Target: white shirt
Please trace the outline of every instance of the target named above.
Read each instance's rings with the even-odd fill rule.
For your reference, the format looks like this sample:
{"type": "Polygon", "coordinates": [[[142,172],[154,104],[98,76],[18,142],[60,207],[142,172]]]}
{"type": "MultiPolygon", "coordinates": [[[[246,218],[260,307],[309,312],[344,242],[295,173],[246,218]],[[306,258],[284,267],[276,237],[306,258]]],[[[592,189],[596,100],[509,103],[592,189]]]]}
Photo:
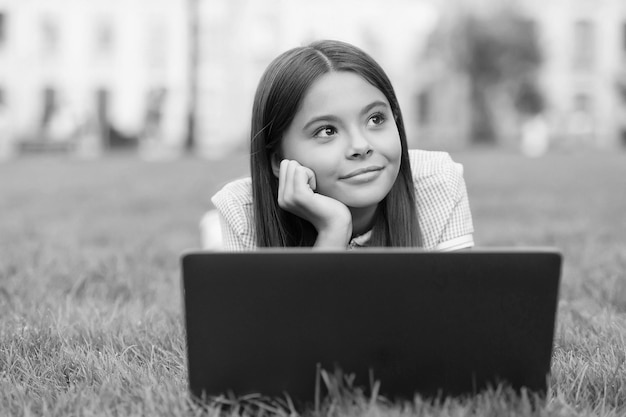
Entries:
{"type": "MultiPolygon", "coordinates": [[[[415,190],[416,205],[422,249],[428,250],[451,251],[474,246],[473,235],[473,226],[462,165],[453,161],[448,153],[418,150],[409,150],[409,157],[415,190]]],[[[254,222],[251,179],[249,177],[229,182],[211,198],[218,212],[221,226],[222,248],[228,251],[243,251],[256,249],[256,233],[254,222]]],[[[351,239],[347,248],[351,249],[366,246],[372,231],[351,239]]]]}

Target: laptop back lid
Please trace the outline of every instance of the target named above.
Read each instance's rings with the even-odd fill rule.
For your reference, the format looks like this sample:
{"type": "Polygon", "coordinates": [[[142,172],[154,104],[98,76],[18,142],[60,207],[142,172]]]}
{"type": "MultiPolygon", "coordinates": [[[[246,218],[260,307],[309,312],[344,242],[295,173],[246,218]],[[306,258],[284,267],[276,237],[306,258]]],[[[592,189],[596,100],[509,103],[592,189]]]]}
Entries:
{"type": "Polygon", "coordinates": [[[282,396],[286,393],[300,403],[314,400],[317,365],[330,372],[338,368],[345,374],[355,374],[355,386],[369,387],[371,376],[381,383],[380,393],[388,398],[412,398],[416,392],[426,396],[471,394],[504,381],[515,389],[525,387],[540,393],[544,392],[550,367],[562,256],[556,250],[479,250],[451,253],[433,253],[394,249],[329,252],[271,249],[245,253],[203,252],[186,254],[182,260],[190,390],[197,397],[232,393],[239,395],[254,393],[270,396],[282,396]]]}

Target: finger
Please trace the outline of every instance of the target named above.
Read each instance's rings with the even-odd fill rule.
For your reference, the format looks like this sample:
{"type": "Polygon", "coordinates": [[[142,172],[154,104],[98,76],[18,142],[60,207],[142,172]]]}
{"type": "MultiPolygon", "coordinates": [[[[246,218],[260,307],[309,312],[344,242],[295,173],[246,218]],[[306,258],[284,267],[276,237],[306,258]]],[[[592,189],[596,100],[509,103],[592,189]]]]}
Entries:
{"type": "Polygon", "coordinates": [[[278,204],[283,208],[287,208],[293,205],[294,197],[294,180],[296,168],[300,165],[295,161],[291,160],[285,160],[281,163],[281,167],[284,172],[283,173],[282,190],[281,199],[278,204]]]}
{"type": "Polygon", "coordinates": [[[287,180],[287,176],[288,160],[285,159],[280,162],[279,176],[278,195],[278,200],[279,206],[282,206],[284,203],[285,188],[287,180]]]}
{"type": "Polygon", "coordinates": [[[288,160],[286,164],[285,185],[285,191],[283,197],[286,202],[290,202],[293,200],[294,188],[294,178],[296,169],[298,165],[296,161],[288,160]]]}
{"type": "Polygon", "coordinates": [[[314,171],[307,167],[303,167],[306,172],[308,179],[307,181],[310,188],[314,191],[316,190],[316,177],[314,171]]]}
{"type": "Polygon", "coordinates": [[[315,176],[314,172],[310,169],[303,166],[298,166],[296,172],[296,176],[294,184],[297,192],[302,193],[310,194],[314,190],[315,184],[315,176]]]}

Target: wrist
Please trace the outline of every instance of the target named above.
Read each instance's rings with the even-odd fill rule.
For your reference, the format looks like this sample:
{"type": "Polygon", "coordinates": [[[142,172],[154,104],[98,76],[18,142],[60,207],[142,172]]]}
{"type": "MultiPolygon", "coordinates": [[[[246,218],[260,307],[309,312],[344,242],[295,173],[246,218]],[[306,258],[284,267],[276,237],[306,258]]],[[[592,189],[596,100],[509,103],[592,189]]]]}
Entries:
{"type": "Polygon", "coordinates": [[[326,227],[319,229],[316,241],[314,247],[317,248],[340,249],[345,249],[349,242],[352,232],[352,226],[351,221],[344,222],[338,221],[326,227]]]}

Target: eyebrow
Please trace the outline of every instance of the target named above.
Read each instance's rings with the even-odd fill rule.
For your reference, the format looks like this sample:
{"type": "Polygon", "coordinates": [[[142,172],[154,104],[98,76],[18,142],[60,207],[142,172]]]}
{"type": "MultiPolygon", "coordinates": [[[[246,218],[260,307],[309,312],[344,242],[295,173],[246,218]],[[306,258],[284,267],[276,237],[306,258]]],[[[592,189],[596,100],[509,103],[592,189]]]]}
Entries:
{"type": "MultiPolygon", "coordinates": [[[[304,130],[309,130],[310,126],[316,123],[323,121],[331,121],[335,122],[339,120],[336,116],[332,115],[323,115],[315,117],[305,124],[304,130]]],[[[361,117],[366,114],[374,108],[380,106],[387,108],[389,107],[387,103],[381,100],[377,100],[365,106],[360,112],[361,117]]]]}

